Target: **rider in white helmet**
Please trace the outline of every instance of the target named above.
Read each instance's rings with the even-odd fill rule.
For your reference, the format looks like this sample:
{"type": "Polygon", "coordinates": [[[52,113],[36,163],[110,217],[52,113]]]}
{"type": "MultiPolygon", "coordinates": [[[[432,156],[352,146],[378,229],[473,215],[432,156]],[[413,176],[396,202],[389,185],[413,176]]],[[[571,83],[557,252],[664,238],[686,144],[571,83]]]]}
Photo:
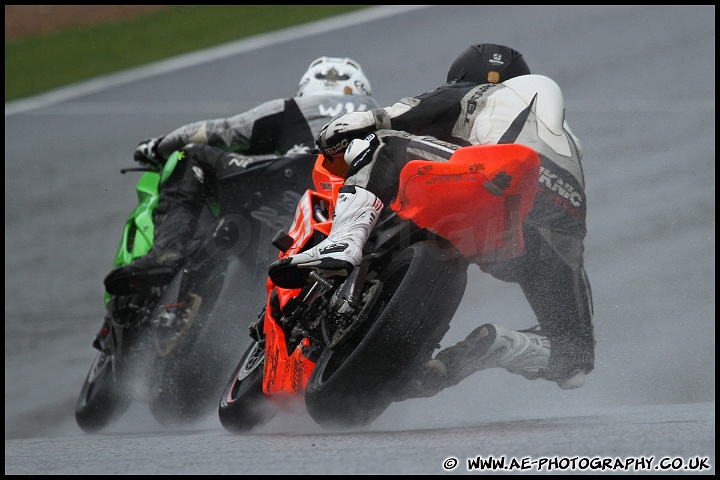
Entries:
{"type": "Polygon", "coordinates": [[[378,106],[371,96],[371,86],[359,63],[351,58],[323,56],[311,62],[301,79],[295,97],[268,101],[250,110],[231,117],[201,121],[182,126],[169,133],[140,143],[134,154],[134,159],[148,169],[160,170],[169,156],[178,149],[185,155],[169,178],[161,185],[159,202],[154,212],[155,232],[153,248],[146,255],[123,267],[116,268],[107,275],[104,281],[106,289],[110,294],[123,295],[144,292],[151,286],[165,284],[172,278],[187,255],[192,233],[206,196],[219,178],[230,177],[245,165],[242,161],[243,155],[306,153],[315,147],[314,141],[321,127],[336,116],[351,112],[367,111],[378,106]]]}
{"type": "Polygon", "coordinates": [[[336,95],[340,93],[344,95],[359,95],[372,96],[371,87],[369,82],[358,63],[351,58],[321,57],[311,63],[308,69],[301,79],[297,90],[296,97],[319,95],[336,95]]]}

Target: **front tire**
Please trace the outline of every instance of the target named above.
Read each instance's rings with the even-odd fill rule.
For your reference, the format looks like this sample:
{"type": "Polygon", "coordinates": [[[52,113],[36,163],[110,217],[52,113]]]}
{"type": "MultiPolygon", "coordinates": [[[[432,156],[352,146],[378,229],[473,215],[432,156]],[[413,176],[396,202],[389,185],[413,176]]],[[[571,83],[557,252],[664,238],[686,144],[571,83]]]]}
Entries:
{"type": "Polygon", "coordinates": [[[462,257],[441,249],[433,242],[427,241],[411,245],[395,257],[380,273],[378,278],[383,284],[381,295],[371,312],[366,326],[337,349],[326,348],[321,355],[309,380],[305,395],[306,409],[317,424],[332,428],[348,428],[366,425],[378,418],[393,403],[393,392],[401,388],[412,372],[423,362],[429,359],[440,341],[449,328],[449,324],[463,296],[467,280],[467,262],[462,257]]]}
{"type": "Polygon", "coordinates": [[[127,386],[123,381],[124,376],[113,368],[114,361],[110,353],[99,351],[84,381],[75,409],[75,415],[78,426],[86,433],[95,433],[101,431],[120,417],[129,407],[132,402],[132,395],[127,386]]]}
{"type": "Polygon", "coordinates": [[[259,342],[253,342],[243,356],[228,382],[221,397],[218,411],[220,422],[227,431],[236,434],[246,433],[256,427],[267,423],[279,412],[278,407],[273,404],[262,391],[265,357],[264,347],[259,342]]]}

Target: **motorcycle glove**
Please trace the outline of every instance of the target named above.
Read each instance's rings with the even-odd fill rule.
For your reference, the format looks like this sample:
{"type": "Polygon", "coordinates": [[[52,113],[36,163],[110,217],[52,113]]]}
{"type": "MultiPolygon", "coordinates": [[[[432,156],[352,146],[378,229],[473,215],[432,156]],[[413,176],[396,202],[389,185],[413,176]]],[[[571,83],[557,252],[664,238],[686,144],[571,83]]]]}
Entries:
{"type": "Polygon", "coordinates": [[[163,167],[164,161],[158,152],[158,146],[164,137],[155,137],[141,142],[135,150],[132,158],[144,168],[154,171],[160,171],[163,167]]]}
{"type": "Polygon", "coordinates": [[[320,130],[316,143],[321,152],[330,157],[337,157],[341,156],[349,144],[351,140],[358,138],[363,138],[377,129],[375,117],[371,111],[366,112],[352,112],[339,116],[332,120],[320,130]]]}

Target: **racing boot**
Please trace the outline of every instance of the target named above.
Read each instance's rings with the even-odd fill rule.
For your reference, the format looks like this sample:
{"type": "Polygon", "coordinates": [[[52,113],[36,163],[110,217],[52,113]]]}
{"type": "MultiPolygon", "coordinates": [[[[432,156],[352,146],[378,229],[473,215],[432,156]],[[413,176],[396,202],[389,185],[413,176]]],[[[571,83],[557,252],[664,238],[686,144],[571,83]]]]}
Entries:
{"type": "Polygon", "coordinates": [[[340,188],[337,203],[335,207],[332,226],[329,236],[317,245],[303,252],[278,260],[269,267],[268,273],[274,284],[283,288],[299,288],[303,286],[311,269],[322,270],[332,276],[347,276],[361,260],[363,247],[370,233],[374,227],[384,206],[381,200],[367,190],[358,186],[346,185],[340,188]]]}
{"type": "Polygon", "coordinates": [[[169,214],[156,226],[153,245],[146,255],[136,259],[127,265],[112,270],[104,279],[105,290],[109,293],[115,295],[128,295],[148,292],[151,287],[165,285],[173,278],[192,249],[192,239],[197,219],[195,215],[185,211],[176,211],[169,214]]]}
{"type": "Polygon", "coordinates": [[[500,367],[529,379],[541,378],[548,365],[550,354],[550,344],[546,337],[529,331],[512,331],[497,325],[486,324],[477,328],[464,340],[439,352],[436,357],[423,365],[418,373],[406,388],[398,394],[398,401],[413,398],[434,396],[443,389],[453,386],[473,373],[490,368],[500,367]]]}

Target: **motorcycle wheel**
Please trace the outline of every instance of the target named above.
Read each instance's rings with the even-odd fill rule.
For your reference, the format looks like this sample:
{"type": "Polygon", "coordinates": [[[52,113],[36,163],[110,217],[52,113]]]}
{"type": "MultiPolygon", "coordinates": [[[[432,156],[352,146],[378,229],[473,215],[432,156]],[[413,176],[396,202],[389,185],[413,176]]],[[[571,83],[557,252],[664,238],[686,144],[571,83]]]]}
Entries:
{"type": "MultiPolygon", "coordinates": [[[[192,424],[213,411],[222,387],[227,371],[218,357],[219,353],[211,343],[225,335],[220,324],[222,320],[213,314],[225,277],[225,270],[218,269],[208,278],[200,296],[194,297],[200,302],[198,310],[192,310],[191,317],[187,321],[187,327],[171,348],[163,349],[162,353],[155,358],[150,375],[148,398],[148,404],[153,418],[163,426],[192,424]]],[[[162,298],[160,305],[177,303],[177,296],[162,298]]],[[[172,296],[172,287],[167,289],[172,296]]]]}
{"type": "Polygon", "coordinates": [[[220,400],[218,411],[220,422],[227,431],[236,434],[246,433],[256,427],[264,424],[271,420],[279,411],[265,395],[262,388],[265,357],[264,347],[257,342],[253,342],[247,350],[235,369],[225,388],[220,400]]]}
{"type": "Polygon", "coordinates": [[[75,415],[78,426],[86,433],[95,433],[101,430],[119,418],[129,407],[132,402],[132,397],[127,386],[122,383],[123,376],[113,368],[113,358],[108,352],[99,352],[96,357],[84,381],[75,409],[75,415]]]}
{"type": "Polygon", "coordinates": [[[393,402],[393,392],[402,387],[422,362],[428,360],[449,328],[449,324],[463,296],[467,281],[467,263],[462,257],[448,254],[430,240],[411,245],[399,254],[379,273],[378,278],[383,284],[381,293],[363,326],[337,349],[327,348],[321,354],[310,378],[305,393],[305,401],[308,412],[317,424],[330,428],[349,428],[367,425],[377,419],[393,402]]]}

